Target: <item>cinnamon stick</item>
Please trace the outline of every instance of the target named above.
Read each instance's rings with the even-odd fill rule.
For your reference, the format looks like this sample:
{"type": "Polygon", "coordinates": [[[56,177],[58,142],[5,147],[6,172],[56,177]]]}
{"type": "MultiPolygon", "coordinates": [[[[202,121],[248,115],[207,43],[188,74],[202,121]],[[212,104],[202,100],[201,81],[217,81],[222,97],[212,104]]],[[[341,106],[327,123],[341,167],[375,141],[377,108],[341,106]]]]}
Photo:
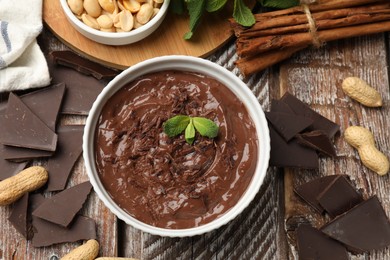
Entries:
{"type": "MultiPolygon", "coordinates": [[[[313,37],[310,33],[304,32],[306,33],[300,33],[285,35],[270,36],[253,39],[250,41],[242,42],[238,39],[237,44],[237,52],[239,56],[246,57],[251,56],[271,50],[295,47],[307,47],[311,45],[313,41],[313,37]]],[[[381,22],[369,24],[361,24],[357,26],[350,26],[325,30],[317,31],[317,36],[320,42],[324,42],[369,34],[382,32],[390,30],[390,20],[385,22],[381,22]]]]}
{"type": "MultiPolygon", "coordinates": [[[[236,63],[243,75],[247,76],[260,71],[285,59],[289,57],[296,52],[307,47],[311,44],[311,36],[307,37],[308,33],[305,33],[303,41],[306,44],[300,44],[297,46],[292,47],[281,50],[277,50],[269,52],[263,54],[253,55],[252,57],[244,59],[239,59],[236,63]]],[[[346,38],[354,37],[379,33],[390,30],[390,21],[388,21],[375,23],[362,25],[345,27],[329,30],[319,31],[318,34],[319,38],[323,41],[329,41],[346,38]]]]}
{"type": "MultiPolygon", "coordinates": [[[[255,24],[250,28],[245,28],[242,26],[237,26],[233,25],[234,30],[237,37],[243,37],[253,32],[267,29],[278,28],[283,28],[287,26],[302,25],[307,25],[307,18],[306,14],[299,14],[290,15],[286,16],[282,16],[264,20],[255,24]]],[[[352,15],[361,14],[368,14],[385,13],[390,11],[390,4],[389,2],[374,4],[374,5],[351,8],[345,8],[334,10],[327,10],[316,12],[311,9],[312,17],[317,23],[321,20],[342,18],[343,17],[348,17],[352,15]]]]}
{"type": "Polygon", "coordinates": [[[319,0],[318,4],[300,6],[284,10],[259,14],[255,15],[257,23],[250,28],[243,27],[231,20],[231,25],[234,30],[237,37],[237,52],[240,57],[236,63],[239,68],[245,76],[250,75],[289,57],[296,52],[312,45],[319,47],[322,43],[335,40],[383,32],[390,31],[390,5],[389,1],[377,0],[319,0]]]}

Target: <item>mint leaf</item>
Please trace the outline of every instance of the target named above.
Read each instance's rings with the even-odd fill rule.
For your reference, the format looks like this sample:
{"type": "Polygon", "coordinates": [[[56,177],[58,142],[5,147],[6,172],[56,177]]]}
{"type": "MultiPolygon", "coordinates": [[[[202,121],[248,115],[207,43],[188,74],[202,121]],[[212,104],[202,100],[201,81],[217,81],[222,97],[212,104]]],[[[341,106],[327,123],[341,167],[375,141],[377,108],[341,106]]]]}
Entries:
{"type": "Polygon", "coordinates": [[[188,116],[182,115],[179,115],[175,116],[166,121],[163,125],[164,132],[170,137],[174,137],[174,136],[178,135],[184,131],[190,122],[190,117],[188,116]]]}
{"type": "Polygon", "coordinates": [[[219,127],[212,121],[206,118],[198,117],[194,117],[193,120],[193,124],[196,130],[203,136],[210,137],[208,138],[213,138],[217,136],[218,134],[219,127]]]}
{"type": "Polygon", "coordinates": [[[195,129],[193,124],[193,120],[191,117],[190,121],[185,130],[185,138],[188,144],[189,143],[191,146],[194,141],[195,137],[195,129]]]}
{"type": "Polygon", "coordinates": [[[253,14],[251,10],[247,7],[243,1],[244,0],[234,0],[233,18],[237,21],[236,22],[243,26],[251,26],[255,23],[255,19],[253,14]]]}
{"type": "Polygon", "coordinates": [[[299,5],[299,0],[259,0],[262,6],[267,7],[275,8],[280,9],[288,8],[299,5]]]}
{"type": "Polygon", "coordinates": [[[209,12],[214,12],[219,10],[226,4],[227,0],[208,0],[206,4],[206,10],[209,12]]]}
{"type": "Polygon", "coordinates": [[[188,32],[184,35],[184,39],[188,40],[192,37],[193,33],[198,25],[199,25],[201,17],[204,12],[206,4],[206,0],[187,0],[187,8],[190,16],[190,20],[189,25],[190,32],[188,32]]]}

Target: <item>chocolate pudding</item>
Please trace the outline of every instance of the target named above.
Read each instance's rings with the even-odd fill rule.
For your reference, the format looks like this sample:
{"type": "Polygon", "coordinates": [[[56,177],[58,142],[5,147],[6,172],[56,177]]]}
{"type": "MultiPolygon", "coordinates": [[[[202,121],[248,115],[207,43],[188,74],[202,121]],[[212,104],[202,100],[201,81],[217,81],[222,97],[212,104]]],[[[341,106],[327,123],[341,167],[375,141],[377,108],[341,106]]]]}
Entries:
{"type": "Polygon", "coordinates": [[[208,223],[222,215],[234,206],[245,192],[255,172],[258,152],[258,140],[255,127],[243,103],[225,86],[213,78],[197,73],[178,71],[163,71],[145,75],[124,86],[110,98],[102,110],[95,133],[95,143],[96,165],[101,182],[116,204],[138,220],[156,227],[175,229],[191,228],[208,223]],[[218,136],[212,139],[196,134],[194,143],[190,145],[185,140],[184,133],[172,138],[163,132],[163,123],[175,115],[184,115],[209,118],[219,126],[218,136]]]}

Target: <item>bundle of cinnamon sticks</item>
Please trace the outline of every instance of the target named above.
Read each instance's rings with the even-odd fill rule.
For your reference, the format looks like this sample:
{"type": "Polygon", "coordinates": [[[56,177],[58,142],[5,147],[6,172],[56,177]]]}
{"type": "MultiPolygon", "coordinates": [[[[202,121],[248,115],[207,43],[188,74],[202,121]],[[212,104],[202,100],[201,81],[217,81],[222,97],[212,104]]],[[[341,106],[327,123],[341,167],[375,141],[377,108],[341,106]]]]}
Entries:
{"type": "Polygon", "coordinates": [[[289,57],[296,52],[310,46],[319,47],[326,42],[340,39],[390,31],[390,1],[376,0],[323,0],[311,5],[303,5],[283,10],[258,14],[255,14],[256,22],[252,27],[246,28],[240,25],[233,20],[229,20],[237,38],[236,45],[239,58],[236,63],[243,75],[247,76],[260,71],[289,57]]]}

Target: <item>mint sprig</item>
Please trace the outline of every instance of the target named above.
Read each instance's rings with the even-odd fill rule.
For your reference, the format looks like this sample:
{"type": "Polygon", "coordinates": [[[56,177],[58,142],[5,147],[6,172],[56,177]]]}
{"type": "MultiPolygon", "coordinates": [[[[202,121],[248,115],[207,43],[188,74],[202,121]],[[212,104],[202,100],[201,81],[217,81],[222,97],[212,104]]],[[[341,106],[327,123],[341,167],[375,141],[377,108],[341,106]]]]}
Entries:
{"type": "Polygon", "coordinates": [[[176,136],[180,134],[184,131],[186,143],[193,144],[195,137],[196,131],[201,135],[210,138],[215,138],[218,134],[219,128],[212,120],[202,117],[193,117],[182,115],[177,115],[167,120],[163,125],[163,129],[166,134],[170,137],[176,136]]]}
{"type": "MultiPolygon", "coordinates": [[[[187,10],[190,17],[189,27],[189,31],[184,35],[184,39],[188,40],[191,39],[196,29],[200,24],[200,20],[205,12],[215,12],[220,10],[227,4],[228,0],[175,0],[171,0],[170,8],[174,13],[179,14],[185,13],[185,6],[187,10]]],[[[243,26],[251,26],[255,23],[255,19],[253,14],[251,10],[244,2],[244,0],[229,0],[230,1],[234,1],[233,17],[237,22],[243,26]]],[[[288,8],[294,6],[299,5],[299,0],[257,0],[261,5],[265,7],[269,7],[281,9],[288,8]]]]}

